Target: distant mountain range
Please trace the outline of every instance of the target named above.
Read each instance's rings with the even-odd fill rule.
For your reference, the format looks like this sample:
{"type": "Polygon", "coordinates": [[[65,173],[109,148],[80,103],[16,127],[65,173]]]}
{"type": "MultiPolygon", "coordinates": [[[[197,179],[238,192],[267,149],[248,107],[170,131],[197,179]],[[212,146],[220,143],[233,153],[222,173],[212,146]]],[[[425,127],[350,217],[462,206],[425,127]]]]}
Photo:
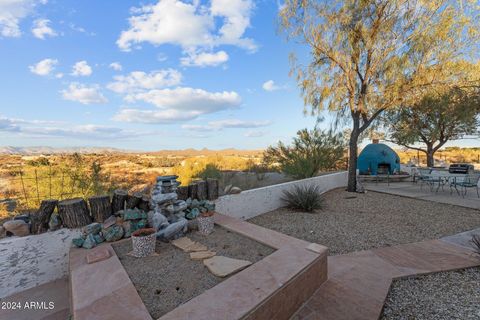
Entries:
{"type": "Polygon", "coordinates": [[[15,147],[9,146],[1,147],[0,145],[0,155],[38,155],[61,154],[70,154],[74,153],[89,154],[127,153],[144,154],[149,154],[159,156],[175,155],[178,156],[207,156],[219,154],[226,156],[233,156],[237,155],[246,156],[254,156],[264,152],[261,150],[243,150],[232,148],[217,150],[205,149],[207,148],[199,149],[168,150],[150,151],[142,151],[126,150],[115,148],[91,147],[76,147],[58,148],[45,146],[33,147],[15,147]]]}
{"type": "Polygon", "coordinates": [[[63,154],[80,153],[84,154],[101,153],[127,153],[132,151],[123,150],[115,148],[89,147],[77,147],[57,148],[44,146],[34,147],[15,147],[9,146],[1,147],[0,145],[0,154],[15,155],[24,155],[57,154],[63,154]]]}

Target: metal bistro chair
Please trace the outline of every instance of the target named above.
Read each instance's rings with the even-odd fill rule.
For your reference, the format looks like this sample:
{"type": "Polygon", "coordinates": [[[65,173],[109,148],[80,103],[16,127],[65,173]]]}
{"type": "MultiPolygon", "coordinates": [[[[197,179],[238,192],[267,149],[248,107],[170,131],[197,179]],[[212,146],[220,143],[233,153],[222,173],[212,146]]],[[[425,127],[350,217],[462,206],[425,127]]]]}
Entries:
{"type": "MultiPolygon", "coordinates": [[[[418,168],[416,174],[415,173],[415,178],[418,178],[418,181],[420,181],[420,185],[421,189],[423,188],[423,184],[425,183],[430,184],[430,182],[431,176],[430,178],[431,169],[429,168],[418,168]]],[[[415,182],[417,182],[417,179],[415,179],[415,182]]]]}
{"type": "Polygon", "coordinates": [[[480,179],[480,173],[471,173],[473,174],[468,174],[462,179],[454,179],[454,181],[450,183],[451,193],[453,192],[452,187],[456,190],[460,196],[460,192],[457,187],[460,187],[460,190],[464,189],[463,190],[461,194],[464,198],[467,193],[467,189],[470,188],[475,188],[477,193],[477,197],[480,197],[478,185],[478,183],[480,179]]]}

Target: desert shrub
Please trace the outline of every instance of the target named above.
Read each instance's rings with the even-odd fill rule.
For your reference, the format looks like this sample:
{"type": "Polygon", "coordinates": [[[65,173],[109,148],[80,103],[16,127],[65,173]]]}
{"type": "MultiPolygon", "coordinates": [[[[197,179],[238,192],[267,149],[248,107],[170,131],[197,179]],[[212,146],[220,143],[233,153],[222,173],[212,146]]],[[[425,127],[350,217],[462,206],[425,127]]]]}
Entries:
{"type": "Polygon", "coordinates": [[[195,177],[200,179],[205,180],[208,178],[219,179],[223,176],[222,175],[221,171],[217,165],[212,163],[208,163],[203,170],[198,173],[195,177]]]}
{"type": "Polygon", "coordinates": [[[322,131],[316,128],[313,130],[304,129],[297,132],[297,136],[293,138],[293,143],[289,145],[279,142],[277,146],[271,146],[264,152],[264,163],[268,166],[278,167],[280,171],[297,179],[301,179],[315,176],[321,171],[328,171],[336,168],[344,153],[345,147],[344,142],[340,134],[336,134],[330,131],[322,131]]]}
{"type": "Polygon", "coordinates": [[[474,249],[475,252],[480,255],[480,235],[473,235],[471,241],[473,245],[474,249]]]}
{"type": "Polygon", "coordinates": [[[302,210],[307,212],[311,212],[318,209],[322,209],[324,204],[324,200],[320,193],[319,186],[315,185],[296,185],[290,190],[286,190],[283,192],[282,201],[285,202],[286,206],[293,209],[302,210]]]}

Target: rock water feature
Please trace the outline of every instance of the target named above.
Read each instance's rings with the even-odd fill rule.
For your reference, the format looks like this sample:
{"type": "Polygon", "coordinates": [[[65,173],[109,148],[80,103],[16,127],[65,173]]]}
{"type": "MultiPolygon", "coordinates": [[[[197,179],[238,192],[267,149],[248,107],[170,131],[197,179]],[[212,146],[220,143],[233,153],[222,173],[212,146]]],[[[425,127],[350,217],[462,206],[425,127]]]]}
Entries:
{"type": "Polygon", "coordinates": [[[165,242],[184,237],[188,230],[193,230],[197,229],[197,217],[208,212],[213,212],[215,209],[215,204],[207,200],[201,200],[189,198],[185,200],[178,200],[177,189],[180,183],[177,180],[177,176],[162,176],[158,177],[156,183],[151,191],[150,200],[150,206],[154,211],[146,212],[137,208],[131,209],[120,210],[106,219],[103,223],[92,223],[84,227],[82,236],[71,241],[75,247],[82,247],[88,249],[92,248],[105,241],[111,242],[130,237],[135,231],[149,227],[154,229],[156,238],[165,242]]]}

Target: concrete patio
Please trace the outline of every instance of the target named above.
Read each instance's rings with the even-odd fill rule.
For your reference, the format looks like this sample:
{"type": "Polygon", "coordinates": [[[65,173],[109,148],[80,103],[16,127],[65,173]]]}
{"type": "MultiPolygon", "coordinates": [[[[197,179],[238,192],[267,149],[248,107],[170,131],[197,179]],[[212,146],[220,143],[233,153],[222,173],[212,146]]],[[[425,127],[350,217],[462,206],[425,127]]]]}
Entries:
{"type": "Polygon", "coordinates": [[[440,188],[436,193],[436,185],[432,191],[429,185],[424,184],[423,187],[419,183],[405,182],[390,182],[389,184],[386,182],[363,182],[363,186],[367,190],[385,193],[425,200],[448,204],[460,206],[475,209],[480,209],[480,198],[477,197],[476,190],[473,188],[469,188],[465,197],[459,196],[454,189],[451,195],[449,186],[444,186],[444,189],[440,188]]]}

